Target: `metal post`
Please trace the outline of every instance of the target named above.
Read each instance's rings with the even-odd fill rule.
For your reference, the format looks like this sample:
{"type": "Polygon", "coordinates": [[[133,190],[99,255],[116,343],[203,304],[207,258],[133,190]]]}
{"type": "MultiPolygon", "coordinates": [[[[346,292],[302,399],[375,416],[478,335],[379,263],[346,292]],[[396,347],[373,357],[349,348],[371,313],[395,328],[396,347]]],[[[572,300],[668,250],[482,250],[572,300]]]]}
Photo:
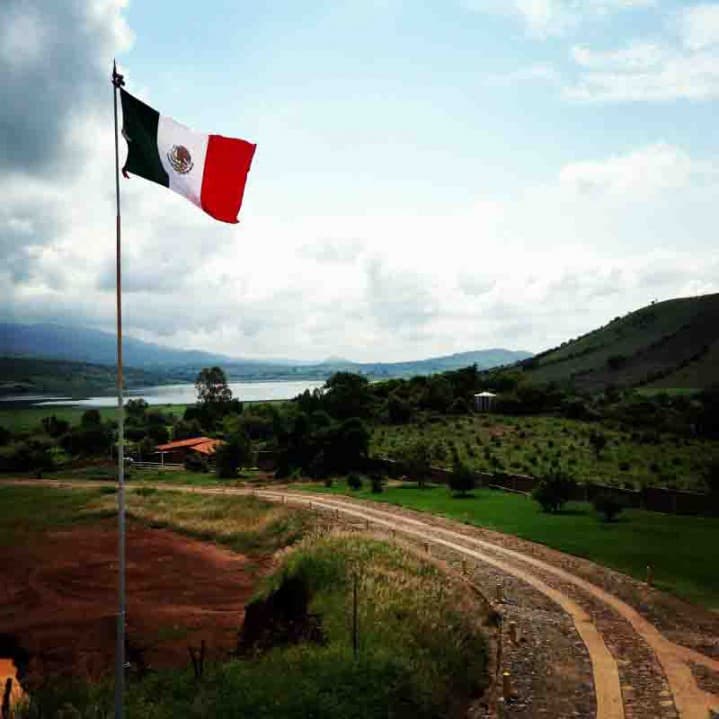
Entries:
{"type": "Polygon", "coordinates": [[[117,73],[115,61],[113,61],[113,72],[112,76],[114,109],[115,155],[116,215],[116,311],[117,333],[117,383],[118,441],[117,446],[118,468],[118,605],[116,640],[115,698],[115,719],[122,719],[124,715],[125,628],[126,618],[125,587],[125,515],[124,472],[124,421],[122,331],[121,272],[121,222],[119,176],[118,120],[117,103],[118,90],[124,83],[122,76],[117,73]]]}
{"type": "Polygon", "coordinates": [[[354,658],[356,661],[358,654],[358,609],[357,605],[358,595],[358,583],[357,572],[354,572],[353,577],[353,615],[352,631],[353,653],[354,658]]]}

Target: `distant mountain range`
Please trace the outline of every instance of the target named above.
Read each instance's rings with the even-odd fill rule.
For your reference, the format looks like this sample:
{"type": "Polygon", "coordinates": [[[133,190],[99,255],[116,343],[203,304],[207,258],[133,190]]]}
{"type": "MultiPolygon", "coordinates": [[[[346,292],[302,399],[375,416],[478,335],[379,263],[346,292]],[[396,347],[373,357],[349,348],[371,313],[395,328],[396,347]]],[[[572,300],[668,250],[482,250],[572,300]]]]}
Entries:
{"type": "MultiPolygon", "coordinates": [[[[128,386],[193,381],[200,368],[214,363],[223,367],[231,380],[324,380],[337,370],[358,372],[375,379],[431,374],[476,364],[481,370],[510,364],[523,369],[529,378],[538,382],[553,381],[591,392],[602,390],[609,386],[690,389],[700,389],[719,383],[719,293],[655,303],[625,315],[578,338],[534,356],[527,352],[498,349],[479,350],[412,361],[385,363],[358,363],[335,356],[317,364],[288,359],[245,359],[195,350],[180,350],[125,337],[124,347],[128,386]]],[[[45,391],[73,393],[111,391],[114,383],[115,335],[82,327],[39,324],[0,323],[0,393],[45,391]]]]}
{"type": "Polygon", "coordinates": [[[539,354],[521,363],[532,379],[538,381],[568,383],[581,390],[598,391],[610,386],[673,389],[701,389],[719,383],[719,293],[701,296],[675,299],[651,304],[621,317],[616,317],[606,325],[553,349],[539,354]]]}
{"type": "MultiPolygon", "coordinates": [[[[375,379],[406,376],[444,371],[475,364],[480,370],[513,363],[531,356],[529,352],[495,349],[467,352],[413,361],[386,363],[359,363],[333,357],[319,363],[285,359],[246,359],[196,350],[179,350],[125,336],[123,343],[124,360],[127,367],[136,369],[130,387],[151,378],[157,382],[193,381],[200,368],[210,365],[221,365],[231,380],[325,379],[338,370],[358,372],[375,379]]],[[[0,323],[0,357],[6,358],[0,364],[0,388],[24,379],[28,389],[47,389],[52,372],[52,362],[62,362],[57,371],[67,378],[71,373],[68,363],[84,363],[76,369],[78,374],[93,378],[92,390],[96,390],[104,375],[111,386],[111,374],[99,368],[114,365],[116,356],[115,335],[88,328],[47,324],[0,323]],[[90,365],[98,366],[97,370],[91,370],[90,365]],[[41,369],[42,382],[37,373],[41,369]]],[[[53,391],[61,391],[62,382],[52,382],[53,391]]],[[[72,391],[77,391],[78,384],[75,380],[72,391]]]]}
{"type": "MultiPolygon", "coordinates": [[[[116,360],[116,338],[114,334],[88,328],[44,323],[38,324],[0,323],[0,355],[55,359],[103,364],[113,364],[116,360]]],[[[235,362],[250,364],[263,363],[256,360],[241,360],[220,354],[194,350],[179,350],[125,336],[123,340],[123,351],[125,363],[129,366],[140,367],[153,367],[198,364],[202,365],[235,362]]],[[[291,360],[277,360],[272,362],[278,364],[302,364],[291,360]]]]}

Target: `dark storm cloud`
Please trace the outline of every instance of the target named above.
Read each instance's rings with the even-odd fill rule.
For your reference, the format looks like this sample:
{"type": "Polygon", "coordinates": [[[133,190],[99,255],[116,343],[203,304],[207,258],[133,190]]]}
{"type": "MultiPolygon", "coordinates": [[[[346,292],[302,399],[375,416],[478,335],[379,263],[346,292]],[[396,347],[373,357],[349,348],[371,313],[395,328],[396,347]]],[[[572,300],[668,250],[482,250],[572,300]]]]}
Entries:
{"type": "Polygon", "coordinates": [[[113,13],[105,12],[112,5],[108,1],[91,3],[78,0],[1,0],[0,5],[0,74],[3,98],[0,108],[0,172],[10,169],[38,173],[56,166],[67,149],[67,130],[80,113],[103,102],[107,104],[111,96],[108,78],[112,54],[123,31],[113,13]]]}

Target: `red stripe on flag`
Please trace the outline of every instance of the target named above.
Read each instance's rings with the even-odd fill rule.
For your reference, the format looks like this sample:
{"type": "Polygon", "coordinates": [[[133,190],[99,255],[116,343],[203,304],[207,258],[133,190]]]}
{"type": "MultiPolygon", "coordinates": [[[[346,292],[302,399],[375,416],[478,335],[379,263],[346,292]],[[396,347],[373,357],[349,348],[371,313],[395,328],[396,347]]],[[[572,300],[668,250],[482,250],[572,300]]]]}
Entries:
{"type": "Polygon", "coordinates": [[[247,174],[250,168],[256,145],[239,139],[229,138],[218,135],[209,135],[201,191],[201,203],[203,210],[218,220],[230,223],[238,223],[237,217],[242,203],[247,174]]]}

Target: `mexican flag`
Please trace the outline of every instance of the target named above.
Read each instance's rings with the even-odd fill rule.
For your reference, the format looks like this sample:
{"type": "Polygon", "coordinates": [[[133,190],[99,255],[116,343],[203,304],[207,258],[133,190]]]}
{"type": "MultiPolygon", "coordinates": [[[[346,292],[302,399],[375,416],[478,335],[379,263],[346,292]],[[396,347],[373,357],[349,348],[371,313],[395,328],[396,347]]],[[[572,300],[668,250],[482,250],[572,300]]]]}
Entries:
{"type": "Polygon", "coordinates": [[[197,132],[159,113],[121,88],[121,100],[123,115],[123,133],[128,145],[128,155],[122,171],[124,176],[130,173],[165,186],[185,197],[217,220],[237,224],[248,172],[257,146],[244,140],[197,132]]]}

